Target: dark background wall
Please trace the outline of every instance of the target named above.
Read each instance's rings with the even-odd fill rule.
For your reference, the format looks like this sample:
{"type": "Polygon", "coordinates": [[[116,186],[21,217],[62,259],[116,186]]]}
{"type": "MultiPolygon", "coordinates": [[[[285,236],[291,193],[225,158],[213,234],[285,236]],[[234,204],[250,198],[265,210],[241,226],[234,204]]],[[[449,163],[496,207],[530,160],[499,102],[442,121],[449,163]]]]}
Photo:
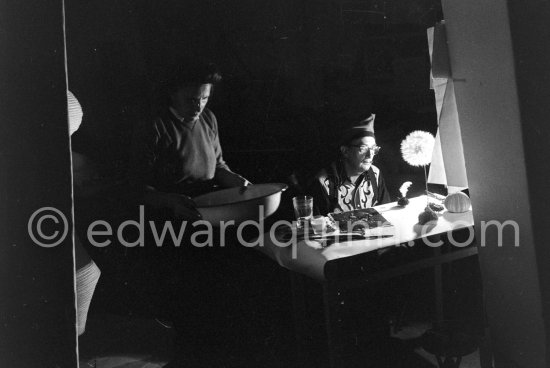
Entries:
{"type": "Polygon", "coordinates": [[[83,104],[85,115],[82,127],[73,138],[73,149],[84,153],[97,162],[106,176],[120,176],[124,170],[132,128],[138,119],[149,119],[154,90],[167,64],[181,57],[197,57],[213,60],[223,69],[224,80],[209,105],[218,117],[225,157],[233,169],[242,173],[254,182],[283,181],[293,172],[307,176],[333,157],[335,139],[343,122],[354,116],[375,112],[378,144],[384,147],[377,161],[386,174],[393,197],[402,181],[419,176],[414,185],[422,188],[423,171],[408,167],[400,157],[399,143],[411,130],[424,129],[435,133],[436,117],[433,93],[429,88],[429,63],[426,29],[441,18],[441,6],[437,0],[419,0],[402,4],[398,0],[379,1],[283,0],[261,1],[153,1],[105,0],[90,2],[72,0],[66,2],[69,86],[83,104]]]}

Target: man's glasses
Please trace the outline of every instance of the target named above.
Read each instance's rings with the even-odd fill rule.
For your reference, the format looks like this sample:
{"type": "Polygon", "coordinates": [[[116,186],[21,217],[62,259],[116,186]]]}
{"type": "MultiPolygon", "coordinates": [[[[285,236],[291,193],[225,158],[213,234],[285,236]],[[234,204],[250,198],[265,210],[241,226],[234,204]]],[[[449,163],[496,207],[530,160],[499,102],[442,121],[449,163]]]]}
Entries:
{"type": "Polygon", "coordinates": [[[370,147],[366,145],[348,145],[351,147],[355,147],[359,148],[359,154],[366,154],[367,152],[371,154],[371,156],[378,154],[381,148],[380,146],[375,145],[370,147]]]}

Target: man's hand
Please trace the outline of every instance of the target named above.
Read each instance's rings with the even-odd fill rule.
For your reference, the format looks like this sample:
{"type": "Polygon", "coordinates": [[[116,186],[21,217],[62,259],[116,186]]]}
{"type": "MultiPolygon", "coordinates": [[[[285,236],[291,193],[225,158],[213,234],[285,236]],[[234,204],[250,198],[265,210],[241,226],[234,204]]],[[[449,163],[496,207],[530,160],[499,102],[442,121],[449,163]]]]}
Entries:
{"type": "Polygon", "coordinates": [[[168,194],[166,199],[167,203],[167,207],[172,209],[176,218],[189,221],[194,221],[202,219],[201,214],[197,211],[195,202],[189,197],[184,195],[173,193],[168,194]]]}
{"type": "Polygon", "coordinates": [[[217,169],[215,175],[215,181],[220,185],[225,188],[234,187],[241,187],[251,185],[251,183],[246,179],[238,174],[226,169],[217,169]]]}
{"type": "Polygon", "coordinates": [[[145,191],[141,199],[141,203],[157,209],[170,209],[175,217],[182,220],[193,221],[202,219],[202,217],[196,208],[196,205],[191,198],[183,194],[162,192],[154,190],[154,188],[148,188],[149,190],[145,191]]]}

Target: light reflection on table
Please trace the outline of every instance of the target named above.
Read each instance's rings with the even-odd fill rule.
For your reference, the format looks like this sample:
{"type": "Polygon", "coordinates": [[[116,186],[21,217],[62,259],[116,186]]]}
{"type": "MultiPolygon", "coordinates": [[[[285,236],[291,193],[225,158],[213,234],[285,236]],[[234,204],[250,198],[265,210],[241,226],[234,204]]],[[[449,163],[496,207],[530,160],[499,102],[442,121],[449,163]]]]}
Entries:
{"type": "MultiPolygon", "coordinates": [[[[368,240],[361,240],[347,241],[333,244],[326,248],[320,248],[320,243],[316,241],[299,241],[293,246],[283,247],[275,245],[266,233],[262,246],[256,248],[286,268],[320,281],[325,281],[324,267],[327,262],[409,242],[425,237],[425,243],[431,245],[428,240],[430,236],[445,233],[464,228],[473,228],[474,223],[472,211],[461,213],[452,213],[445,210],[438,214],[438,221],[422,225],[418,225],[418,215],[425,209],[427,202],[426,195],[410,199],[410,203],[405,207],[400,207],[394,202],[374,207],[394,226],[371,229],[367,235],[392,234],[392,237],[380,238],[368,240]]],[[[434,242],[432,246],[437,246],[438,242],[434,242]]]]}

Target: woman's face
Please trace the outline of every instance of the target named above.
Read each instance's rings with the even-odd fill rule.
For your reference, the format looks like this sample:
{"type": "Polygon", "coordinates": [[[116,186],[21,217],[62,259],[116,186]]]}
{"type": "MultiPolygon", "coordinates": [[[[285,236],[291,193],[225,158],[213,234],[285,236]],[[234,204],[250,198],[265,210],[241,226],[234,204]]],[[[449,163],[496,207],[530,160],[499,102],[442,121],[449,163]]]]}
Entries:
{"type": "Polygon", "coordinates": [[[374,151],[373,148],[376,147],[376,142],[374,137],[366,136],[368,137],[358,138],[352,141],[348,145],[340,147],[347,167],[356,173],[360,173],[366,171],[371,167],[374,155],[374,151]]]}
{"type": "Polygon", "coordinates": [[[193,121],[197,120],[204,109],[210,96],[212,85],[210,84],[204,84],[200,85],[186,85],[181,88],[171,95],[171,105],[185,121],[193,121]]]}

